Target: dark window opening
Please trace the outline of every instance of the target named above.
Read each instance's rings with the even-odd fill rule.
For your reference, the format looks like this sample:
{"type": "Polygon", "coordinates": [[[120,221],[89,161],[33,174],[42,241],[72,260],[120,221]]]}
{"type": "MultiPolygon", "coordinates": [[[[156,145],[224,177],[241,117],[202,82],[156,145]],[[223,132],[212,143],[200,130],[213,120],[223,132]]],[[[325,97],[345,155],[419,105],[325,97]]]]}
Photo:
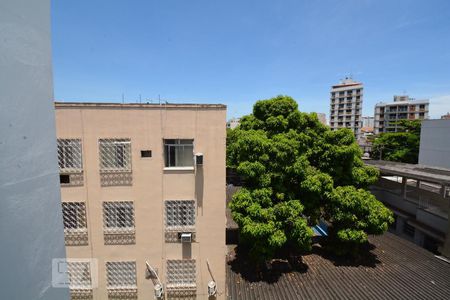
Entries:
{"type": "Polygon", "coordinates": [[[424,248],[433,253],[438,255],[440,254],[438,250],[440,243],[440,242],[433,238],[428,236],[425,236],[424,243],[424,248]]]}
{"type": "Polygon", "coordinates": [[[415,229],[414,227],[407,223],[404,224],[403,233],[407,235],[407,236],[414,237],[415,229]]]}
{"type": "Polygon", "coordinates": [[[69,184],[70,182],[70,176],[68,175],[60,175],[60,183],[63,184],[69,184]]]}
{"type": "Polygon", "coordinates": [[[125,153],[126,149],[125,150],[125,145],[119,144],[120,145],[116,145],[115,152],[115,157],[116,163],[118,167],[122,168],[126,167],[125,153]]]}
{"type": "Polygon", "coordinates": [[[152,151],[150,150],[141,150],[141,157],[152,157],[152,151]]]}

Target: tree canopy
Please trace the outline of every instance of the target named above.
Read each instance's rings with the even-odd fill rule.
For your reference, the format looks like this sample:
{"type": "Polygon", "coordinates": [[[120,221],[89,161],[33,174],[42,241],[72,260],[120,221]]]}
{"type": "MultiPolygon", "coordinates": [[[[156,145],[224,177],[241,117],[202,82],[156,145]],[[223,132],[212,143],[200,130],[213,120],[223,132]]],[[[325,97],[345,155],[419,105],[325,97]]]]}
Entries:
{"type": "Polygon", "coordinates": [[[372,152],[372,156],[376,158],[380,158],[384,160],[408,163],[417,163],[419,154],[420,140],[421,120],[400,120],[398,123],[399,132],[385,133],[380,134],[374,138],[372,152]]]}
{"type": "Polygon", "coordinates": [[[342,254],[353,251],[366,242],[368,234],[380,234],[387,230],[388,224],[393,221],[391,212],[382,205],[366,188],[377,180],[378,172],[375,168],[364,165],[361,159],[362,154],[351,131],[347,129],[332,131],[326,126],[320,123],[315,113],[300,113],[296,102],[288,96],[279,96],[272,99],[257,101],[253,108],[253,113],[242,118],[240,124],[236,129],[227,131],[227,165],[236,169],[238,173],[244,180],[243,187],[234,195],[230,205],[233,218],[239,226],[241,242],[248,245],[253,258],[260,261],[272,258],[277,251],[288,246],[300,250],[310,249],[313,232],[310,227],[323,219],[332,224],[330,240],[335,244],[339,242],[347,247],[338,247],[342,254]]]}

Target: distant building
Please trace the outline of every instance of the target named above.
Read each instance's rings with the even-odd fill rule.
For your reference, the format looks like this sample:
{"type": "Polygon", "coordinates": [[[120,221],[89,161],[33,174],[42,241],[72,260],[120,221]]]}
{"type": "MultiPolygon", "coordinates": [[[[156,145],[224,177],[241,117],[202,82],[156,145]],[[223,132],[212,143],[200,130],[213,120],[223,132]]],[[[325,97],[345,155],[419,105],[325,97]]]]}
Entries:
{"type": "Polygon", "coordinates": [[[326,114],[324,113],[316,113],[319,120],[323,125],[327,125],[326,116],[326,114]]]}
{"type": "Polygon", "coordinates": [[[366,116],[364,117],[362,117],[362,127],[365,128],[372,128],[373,130],[374,124],[374,117],[366,116]]]}
{"type": "Polygon", "coordinates": [[[442,115],[441,118],[441,119],[445,119],[446,120],[450,119],[450,114],[448,111],[446,115],[442,115]]]}
{"type": "Polygon", "coordinates": [[[240,118],[234,118],[230,119],[227,123],[226,122],[227,128],[233,129],[237,127],[240,123],[240,118]]]}
{"type": "Polygon", "coordinates": [[[363,152],[363,154],[364,154],[366,158],[372,151],[372,142],[369,136],[373,136],[373,127],[362,127],[360,131],[360,134],[358,140],[357,138],[357,142],[363,152]]]}
{"type": "Polygon", "coordinates": [[[336,130],[340,128],[348,128],[353,131],[357,139],[359,138],[360,132],[362,125],[361,117],[363,97],[363,84],[355,81],[352,79],[347,77],[339,84],[332,86],[330,98],[330,126],[332,130],[336,130]]]}
{"type": "Polygon", "coordinates": [[[428,119],[429,113],[429,99],[417,100],[406,95],[401,96],[394,96],[394,101],[389,103],[381,102],[375,105],[374,133],[377,134],[385,132],[397,132],[398,128],[397,121],[407,119],[407,120],[428,119]]]}

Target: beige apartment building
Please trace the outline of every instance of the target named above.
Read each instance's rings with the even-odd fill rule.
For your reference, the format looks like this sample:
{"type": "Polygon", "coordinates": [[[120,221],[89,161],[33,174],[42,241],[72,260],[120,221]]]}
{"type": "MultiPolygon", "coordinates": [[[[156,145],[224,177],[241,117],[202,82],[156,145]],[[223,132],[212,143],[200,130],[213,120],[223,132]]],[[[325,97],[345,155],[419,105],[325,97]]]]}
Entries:
{"type": "Polygon", "coordinates": [[[338,84],[337,85],[333,85],[330,94],[330,126],[331,130],[336,130],[342,128],[350,128],[354,133],[357,140],[360,135],[360,130],[362,126],[362,118],[361,120],[363,97],[363,84],[347,77],[338,84]]]}
{"type": "Polygon", "coordinates": [[[406,95],[401,96],[394,96],[393,102],[388,103],[384,102],[377,103],[375,107],[374,134],[377,134],[385,132],[397,132],[399,127],[397,123],[400,120],[419,120],[428,119],[429,115],[429,99],[417,100],[406,95]]]}
{"type": "Polygon", "coordinates": [[[217,104],[149,104],[75,103],[56,103],[56,120],[62,201],[67,255],[69,259],[67,265],[72,299],[225,299],[225,227],[226,223],[225,206],[225,169],[226,106],[217,104]]]}

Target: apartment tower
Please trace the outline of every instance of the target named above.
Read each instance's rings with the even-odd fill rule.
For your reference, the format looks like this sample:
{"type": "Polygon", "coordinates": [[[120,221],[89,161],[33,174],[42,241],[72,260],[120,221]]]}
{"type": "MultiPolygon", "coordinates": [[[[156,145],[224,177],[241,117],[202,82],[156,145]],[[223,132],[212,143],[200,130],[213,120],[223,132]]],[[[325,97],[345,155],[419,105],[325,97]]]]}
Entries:
{"type": "Polygon", "coordinates": [[[347,77],[339,84],[332,86],[331,93],[330,116],[330,129],[335,130],[342,128],[347,128],[351,129],[357,139],[359,138],[362,125],[362,121],[361,116],[362,112],[363,92],[363,84],[355,81],[352,79],[347,77]]]}
{"type": "Polygon", "coordinates": [[[374,133],[377,134],[385,132],[397,132],[399,127],[397,121],[402,120],[419,120],[428,119],[429,113],[429,99],[417,100],[405,95],[401,96],[394,96],[393,102],[386,103],[382,102],[375,105],[375,112],[374,133]]]}
{"type": "Polygon", "coordinates": [[[83,103],[56,103],[56,120],[62,201],[70,290],[73,299],[225,299],[225,227],[226,223],[225,206],[225,164],[226,106],[217,104],[144,104],[83,103]]]}

